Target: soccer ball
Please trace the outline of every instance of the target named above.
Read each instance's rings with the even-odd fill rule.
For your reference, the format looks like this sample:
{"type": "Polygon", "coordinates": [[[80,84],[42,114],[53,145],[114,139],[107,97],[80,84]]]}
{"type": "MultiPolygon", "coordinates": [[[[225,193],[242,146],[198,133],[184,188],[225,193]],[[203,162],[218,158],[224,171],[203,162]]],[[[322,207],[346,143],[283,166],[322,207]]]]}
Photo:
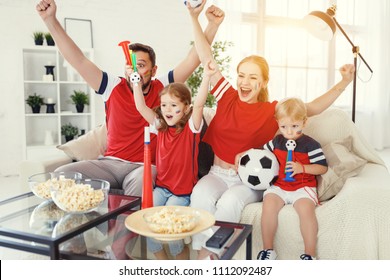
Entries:
{"type": "Polygon", "coordinates": [[[277,178],[279,170],[279,165],[276,156],[272,152],[268,150],[254,149],[250,149],[241,156],[239,162],[238,170],[238,174],[244,184],[251,188],[255,190],[264,190],[271,186],[277,178]]]}
{"type": "Polygon", "coordinates": [[[183,4],[187,5],[187,1],[189,2],[191,7],[194,8],[200,6],[202,2],[202,0],[187,0],[183,2],[185,3],[183,4]]]}
{"type": "Polygon", "coordinates": [[[130,81],[134,84],[138,84],[139,81],[140,83],[141,78],[139,74],[140,73],[134,72],[132,73],[131,73],[130,77],[130,81]]]}

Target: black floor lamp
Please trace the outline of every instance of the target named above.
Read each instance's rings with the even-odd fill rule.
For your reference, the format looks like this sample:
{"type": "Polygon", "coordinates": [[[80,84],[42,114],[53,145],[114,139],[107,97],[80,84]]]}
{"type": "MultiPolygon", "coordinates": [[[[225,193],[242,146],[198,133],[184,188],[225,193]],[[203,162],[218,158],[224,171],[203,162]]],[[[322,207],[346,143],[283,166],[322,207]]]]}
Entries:
{"type": "Polygon", "coordinates": [[[358,55],[370,71],[372,74],[373,71],[362,56],[359,51],[359,47],[355,46],[338,22],[335,17],[336,5],[334,5],[327,9],[326,13],[319,11],[314,11],[308,14],[304,19],[305,25],[311,34],[318,38],[322,40],[332,40],[333,36],[336,31],[336,25],[342,33],[352,46],[352,50],[354,57],[354,63],[355,69],[353,83],[353,90],[352,113],[352,121],[355,122],[356,93],[356,85],[357,63],[357,57],[358,55]]]}

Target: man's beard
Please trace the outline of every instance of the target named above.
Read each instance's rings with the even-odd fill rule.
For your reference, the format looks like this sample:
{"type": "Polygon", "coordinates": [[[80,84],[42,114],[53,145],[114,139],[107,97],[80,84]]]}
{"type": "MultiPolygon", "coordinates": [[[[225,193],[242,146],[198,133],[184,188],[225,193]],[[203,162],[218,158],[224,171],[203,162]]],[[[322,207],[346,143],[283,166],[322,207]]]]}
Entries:
{"type": "Polygon", "coordinates": [[[145,93],[145,90],[150,86],[151,82],[151,80],[150,80],[145,84],[144,82],[142,85],[142,92],[145,93]]]}
{"type": "MultiPolygon", "coordinates": [[[[146,88],[147,89],[151,83],[152,80],[149,80],[146,84],[142,83],[142,91],[145,95],[146,88]]],[[[129,87],[133,92],[134,90],[132,83],[128,80],[127,79],[127,83],[129,87]]],[[[148,93],[147,91],[146,93],[148,93]]]]}

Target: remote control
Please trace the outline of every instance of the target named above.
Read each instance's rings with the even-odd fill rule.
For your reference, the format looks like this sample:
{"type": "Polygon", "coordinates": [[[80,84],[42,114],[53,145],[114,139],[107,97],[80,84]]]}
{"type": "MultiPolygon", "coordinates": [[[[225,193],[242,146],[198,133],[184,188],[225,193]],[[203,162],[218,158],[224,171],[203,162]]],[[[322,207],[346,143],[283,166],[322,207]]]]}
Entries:
{"type": "Polygon", "coordinates": [[[207,240],[206,245],[207,247],[216,248],[220,249],[223,245],[229,238],[233,233],[234,232],[234,228],[231,228],[221,227],[207,240]]]}

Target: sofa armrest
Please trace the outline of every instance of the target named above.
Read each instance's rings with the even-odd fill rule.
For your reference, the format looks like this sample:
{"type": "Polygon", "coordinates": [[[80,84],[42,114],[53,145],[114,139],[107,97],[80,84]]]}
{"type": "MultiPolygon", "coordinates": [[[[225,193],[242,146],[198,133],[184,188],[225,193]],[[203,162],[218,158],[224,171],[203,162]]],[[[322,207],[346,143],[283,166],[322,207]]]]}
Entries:
{"type": "Polygon", "coordinates": [[[65,155],[61,156],[51,157],[44,160],[25,160],[21,162],[20,167],[20,179],[21,189],[24,193],[30,191],[27,182],[29,177],[34,174],[39,173],[51,172],[60,166],[70,163],[72,159],[65,155]]]}

